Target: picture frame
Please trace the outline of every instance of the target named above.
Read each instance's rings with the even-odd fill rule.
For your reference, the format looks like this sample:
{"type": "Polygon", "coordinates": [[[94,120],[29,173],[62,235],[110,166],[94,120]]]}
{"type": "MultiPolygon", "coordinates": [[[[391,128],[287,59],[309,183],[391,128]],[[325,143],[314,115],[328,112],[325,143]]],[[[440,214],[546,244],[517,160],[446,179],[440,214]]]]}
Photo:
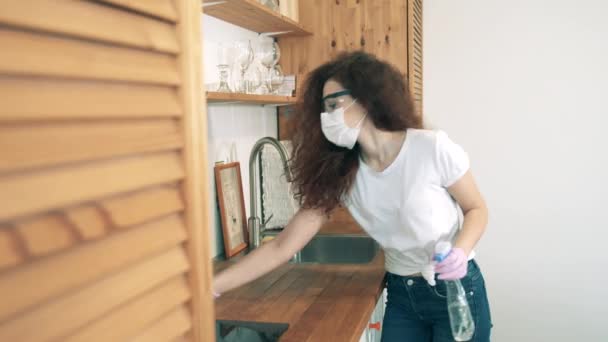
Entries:
{"type": "Polygon", "coordinates": [[[230,258],[247,248],[249,239],[248,233],[241,174],[239,162],[216,164],[214,168],[218,202],[220,213],[226,259],[230,258]]]}

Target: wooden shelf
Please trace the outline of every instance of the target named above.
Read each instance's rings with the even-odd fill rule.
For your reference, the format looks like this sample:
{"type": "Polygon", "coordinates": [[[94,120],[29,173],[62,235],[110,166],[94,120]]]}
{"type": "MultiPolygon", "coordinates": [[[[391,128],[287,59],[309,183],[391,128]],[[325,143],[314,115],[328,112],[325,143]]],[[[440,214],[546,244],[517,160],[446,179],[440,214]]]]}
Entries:
{"type": "Polygon", "coordinates": [[[252,104],[273,105],[279,106],[292,105],[297,102],[297,98],[292,96],[270,95],[260,95],[236,93],[210,92],[206,92],[207,103],[218,103],[222,104],[233,103],[252,104]]]}
{"type": "Polygon", "coordinates": [[[287,17],[273,11],[260,3],[256,0],[226,0],[222,1],[212,0],[203,0],[203,13],[255,32],[262,33],[266,33],[271,35],[296,36],[311,35],[312,33],[306,30],[303,26],[287,17]]]}

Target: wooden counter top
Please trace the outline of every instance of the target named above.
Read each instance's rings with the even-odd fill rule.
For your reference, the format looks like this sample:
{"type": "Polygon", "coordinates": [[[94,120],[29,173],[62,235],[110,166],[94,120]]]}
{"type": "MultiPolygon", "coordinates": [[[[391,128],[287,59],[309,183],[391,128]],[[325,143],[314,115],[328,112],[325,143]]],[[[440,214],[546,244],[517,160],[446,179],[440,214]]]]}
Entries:
{"type": "MultiPolygon", "coordinates": [[[[351,265],[285,264],[257,280],[225,294],[216,301],[216,319],[289,323],[289,328],[281,337],[280,342],[358,341],[366,326],[383,288],[384,268],[384,254],[380,250],[376,257],[368,264],[351,265]]],[[[218,261],[214,263],[216,273],[238,260],[237,256],[229,261],[218,261]]]]}

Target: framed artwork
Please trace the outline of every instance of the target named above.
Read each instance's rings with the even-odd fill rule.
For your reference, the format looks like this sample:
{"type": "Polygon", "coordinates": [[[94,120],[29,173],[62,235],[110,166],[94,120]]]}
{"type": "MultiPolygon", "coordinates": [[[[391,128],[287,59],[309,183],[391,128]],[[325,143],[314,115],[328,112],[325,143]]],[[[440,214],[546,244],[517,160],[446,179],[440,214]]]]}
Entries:
{"type": "Polygon", "coordinates": [[[218,164],[214,167],[218,199],[226,258],[230,258],[248,247],[248,238],[246,214],[244,204],[244,199],[240,169],[240,165],[237,161],[232,163],[218,164]]]}

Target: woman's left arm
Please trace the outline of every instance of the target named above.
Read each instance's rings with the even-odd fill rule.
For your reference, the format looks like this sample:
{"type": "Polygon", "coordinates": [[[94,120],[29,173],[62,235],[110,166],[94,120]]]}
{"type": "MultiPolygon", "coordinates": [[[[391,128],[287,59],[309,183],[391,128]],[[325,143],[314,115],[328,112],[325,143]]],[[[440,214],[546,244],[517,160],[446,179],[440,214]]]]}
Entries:
{"type": "Polygon", "coordinates": [[[467,257],[469,255],[485,231],[488,219],[488,211],[484,200],[477,186],[470,170],[468,170],[459,180],[447,188],[448,192],[453,196],[462,209],[464,216],[463,227],[454,243],[454,247],[463,249],[467,257]]]}

